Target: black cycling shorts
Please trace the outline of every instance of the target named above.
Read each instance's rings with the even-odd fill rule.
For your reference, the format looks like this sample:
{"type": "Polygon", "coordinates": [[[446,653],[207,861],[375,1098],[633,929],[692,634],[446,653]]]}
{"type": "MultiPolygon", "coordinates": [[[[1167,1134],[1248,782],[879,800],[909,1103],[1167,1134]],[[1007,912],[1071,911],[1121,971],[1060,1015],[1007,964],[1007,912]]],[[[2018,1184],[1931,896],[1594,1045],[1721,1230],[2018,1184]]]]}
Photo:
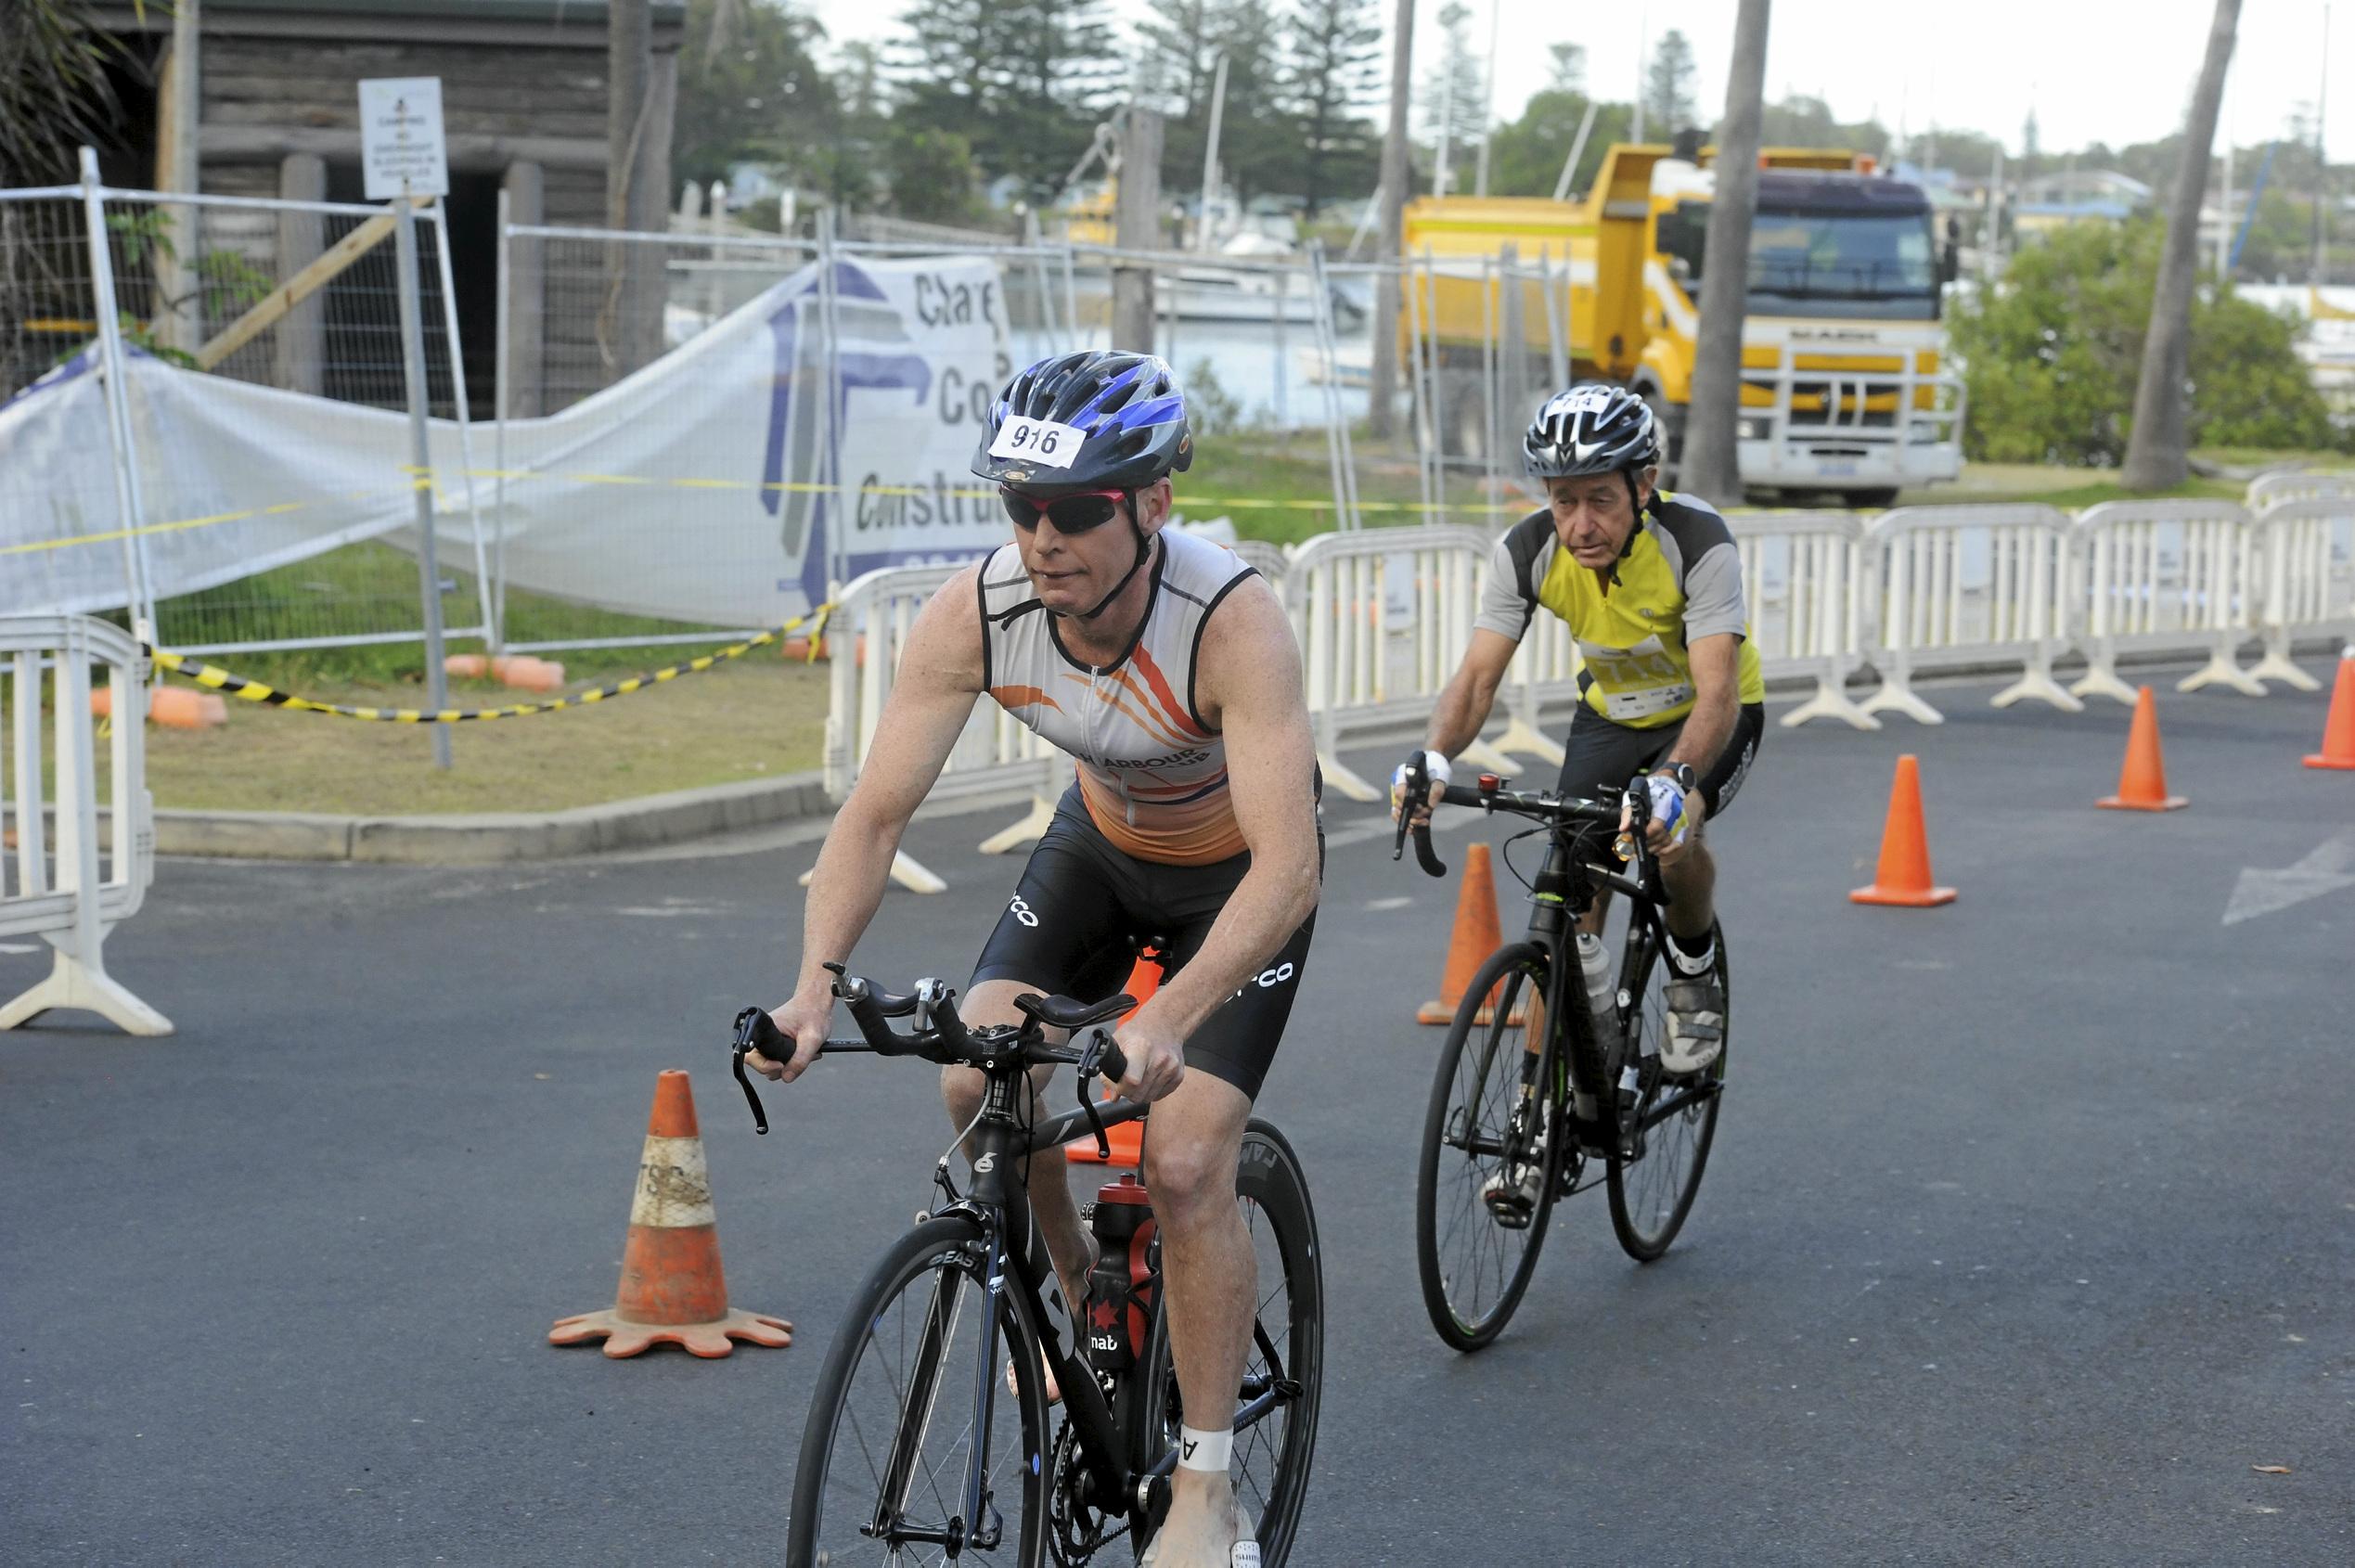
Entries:
{"type": "MultiPolygon", "coordinates": [[[[1023,870],[1016,893],[982,950],[972,983],[1010,979],[1038,991],[1092,1001],[1117,993],[1129,978],[1140,941],[1165,939],[1165,977],[1174,977],[1198,952],[1250,864],[1248,852],[1203,867],[1168,865],[1139,860],[1114,848],[1091,823],[1075,785],[1067,790],[1023,870]]],[[[1184,1048],[1186,1064],[1229,1082],[1255,1100],[1280,1039],[1303,973],[1315,923],[1313,913],[1249,981],[1198,1028],[1184,1048]]]]}
{"type": "MultiPolygon", "coordinates": [[[[1558,791],[1566,796],[1592,799],[1601,788],[1623,789],[1637,773],[1654,769],[1679,738],[1683,723],[1642,729],[1618,725],[1582,704],[1576,712],[1569,730],[1558,791]]],[[[1705,808],[1704,830],[1731,804],[1755,759],[1764,730],[1764,704],[1744,704],[1739,710],[1736,725],[1718,760],[1697,780],[1705,808]]]]}

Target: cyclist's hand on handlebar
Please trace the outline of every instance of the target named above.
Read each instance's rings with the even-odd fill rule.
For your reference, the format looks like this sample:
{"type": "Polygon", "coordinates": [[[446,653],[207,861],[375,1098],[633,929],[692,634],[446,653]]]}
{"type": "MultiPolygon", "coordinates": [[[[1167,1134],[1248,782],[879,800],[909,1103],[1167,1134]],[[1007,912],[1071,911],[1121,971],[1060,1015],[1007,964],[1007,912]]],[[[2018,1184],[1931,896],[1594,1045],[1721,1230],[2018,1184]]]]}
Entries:
{"type": "MultiPolygon", "coordinates": [[[[1683,857],[1693,841],[1706,810],[1705,799],[1699,790],[1685,791],[1672,776],[1655,773],[1647,776],[1644,781],[1651,800],[1645,836],[1647,845],[1663,869],[1674,865],[1683,857]]],[[[1621,825],[1623,830],[1632,824],[1632,805],[1623,806],[1621,825]]]]}
{"type": "Polygon", "coordinates": [[[1121,1098],[1140,1103],[1152,1103],[1177,1089],[1187,1071],[1183,1055],[1184,1038],[1165,1029],[1153,1002],[1150,1001],[1114,1032],[1114,1040],[1126,1060],[1127,1071],[1117,1086],[1121,1098]]]}
{"type": "Polygon", "coordinates": [[[1420,756],[1430,786],[1426,799],[1416,807],[1411,821],[1416,824],[1427,823],[1435,805],[1440,803],[1444,790],[1450,781],[1450,765],[1448,758],[1437,752],[1422,751],[1412,754],[1395,770],[1391,787],[1392,819],[1396,823],[1404,807],[1407,778],[1416,756],[1420,756]]]}
{"type": "Polygon", "coordinates": [[[775,1061],[757,1049],[747,1052],[745,1064],[772,1081],[791,1083],[817,1059],[830,1023],[834,1003],[830,995],[810,999],[799,995],[770,1012],[770,1018],[779,1032],[796,1045],[790,1060],[775,1061]]]}

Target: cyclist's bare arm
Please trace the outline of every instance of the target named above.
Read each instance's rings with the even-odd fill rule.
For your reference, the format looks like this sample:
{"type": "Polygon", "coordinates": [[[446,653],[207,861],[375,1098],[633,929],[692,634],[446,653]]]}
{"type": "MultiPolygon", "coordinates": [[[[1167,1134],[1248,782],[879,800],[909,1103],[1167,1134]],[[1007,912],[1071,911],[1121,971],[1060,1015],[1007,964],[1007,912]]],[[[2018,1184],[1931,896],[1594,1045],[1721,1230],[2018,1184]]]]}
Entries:
{"type": "Polygon", "coordinates": [[[1439,696],[1426,731],[1424,747],[1451,758],[1475,739],[1492,710],[1498,689],[1519,644],[1493,630],[1475,628],[1458,670],[1439,696]]]}
{"type": "Polygon", "coordinates": [[[1233,810],[1252,862],[1205,938],[1204,946],[1118,1034],[1135,1073],[1139,1051],[1130,1045],[1164,1045],[1174,1050],[1216,1009],[1256,974],[1316,907],[1319,873],[1315,800],[1315,747],[1303,696],[1299,653],[1288,622],[1272,591],[1252,579],[1226,597],[1203,639],[1194,682],[1198,705],[1206,721],[1224,735],[1233,810]]]}
{"type": "Polygon", "coordinates": [[[1694,704],[1664,764],[1686,762],[1699,774],[1706,774],[1716,763],[1734,731],[1739,713],[1739,657],[1742,638],[1731,632],[1702,636],[1689,644],[1688,660],[1695,692],[1694,704]]]}
{"type": "Polygon", "coordinates": [[[844,962],[880,905],[904,829],[937,778],[983,688],[982,632],[974,567],[955,576],[934,595],[916,619],[855,786],[831,825],[814,870],[805,904],[801,968],[793,998],[771,1015],[798,1047],[792,1063],[779,1065],[755,1053],[747,1061],[770,1076],[790,1081],[807,1066],[823,1039],[833,1004],[825,962],[844,962]]]}

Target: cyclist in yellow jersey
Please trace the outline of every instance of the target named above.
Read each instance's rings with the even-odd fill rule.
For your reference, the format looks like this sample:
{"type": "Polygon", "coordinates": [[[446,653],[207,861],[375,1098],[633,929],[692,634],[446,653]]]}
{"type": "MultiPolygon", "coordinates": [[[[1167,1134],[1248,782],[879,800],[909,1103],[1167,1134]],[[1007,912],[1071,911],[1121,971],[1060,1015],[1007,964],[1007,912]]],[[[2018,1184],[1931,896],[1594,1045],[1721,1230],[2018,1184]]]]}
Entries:
{"type": "MultiPolygon", "coordinates": [[[[1757,651],[1748,636],[1738,552],[1725,521],[1705,502],[1656,490],[1661,443],[1654,417],[1639,397],[1610,383],[1586,382],[1553,396],[1539,410],[1525,436],[1525,469],[1546,486],[1549,504],[1507,531],[1495,546],[1471,643],[1427,726],[1423,756],[1435,786],[1448,780],[1448,758],[1477,737],[1521,639],[1539,608],[1567,622],[1581,649],[1581,705],[1569,728],[1559,790],[1588,799],[1648,769],[1653,805],[1650,833],[1672,902],[1667,913],[1673,967],[1661,1067],[1671,1074],[1695,1073],[1713,1064],[1724,1042],[1724,996],[1715,974],[1715,864],[1704,838],[1703,822],[1723,815],[1748,772],[1763,732],[1763,686],[1757,651]]],[[[1535,1170],[1500,1177],[1512,1190],[1488,1193],[1492,1209],[1534,1200],[1535,1170]]],[[[1582,957],[1600,932],[1605,910],[1600,902],[1582,919],[1582,957]]]]}
{"type": "MultiPolygon", "coordinates": [[[[1022,1022],[1015,998],[1035,992],[1098,1000],[1120,990],[1142,935],[1165,939],[1165,983],[1114,1034],[1129,1065],[1121,1093],[1154,1104],[1144,1172],[1165,1250],[1163,1292],[1183,1411],[1168,1513],[1143,1557],[1150,1568],[1252,1568],[1260,1559],[1229,1481],[1233,1412],[1254,1323],[1255,1256],[1235,1201],[1242,1132],[1306,969],[1322,870],[1315,762],[1297,649],[1280,602],[1257,573],[1225,548],[1170,530],[1171,476],[1192,457],[1185,399],[1165,362],[1128,352],[1086,352],[1045,359],[1015,376],[995,405],[972,468],[998,484],[1012,539],[943,586],[917,619],[856,784],[831,826],[809,885],[798,989],[771,1017],[797,1049],[782,1063],[752,1052],[747,1065],[790,1082],[814,1061],[834,1009],[825,962],[844,960],[878,908],[899,839],[984,695],[1076,761],[1078,777],[1031,856],[958,1006],[968,1026],[1022,1022]]],[[[1028,1197],[1076,1323],[1093,1264],[1089,1240],[1056,1158],[1028,1197]]],[[[955,1125],[970,1126],[982,1102],[983,1075],[963,1067],[946,1070],[943,1088],[955,1125]]]]}

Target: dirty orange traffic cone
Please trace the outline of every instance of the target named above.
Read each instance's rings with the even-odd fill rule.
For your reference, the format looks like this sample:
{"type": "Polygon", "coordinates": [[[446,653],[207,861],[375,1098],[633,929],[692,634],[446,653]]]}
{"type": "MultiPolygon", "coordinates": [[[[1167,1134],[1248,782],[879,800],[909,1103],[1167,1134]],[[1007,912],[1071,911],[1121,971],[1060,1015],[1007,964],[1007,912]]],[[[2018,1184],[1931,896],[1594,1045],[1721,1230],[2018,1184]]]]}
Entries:
{"type": "Polygon", "coordinates": [[[657,1343],[678,1343],[699,1357],[729,1356],[736,1338],[772,1347],[790,1346],[791,1325],[781,1318],[728,1309],[716,1238],[715,1216],[688,1073],[673,1070],[659,1073],[614,1307],[559,1319],[548,1333],[549,1343],[565,1346],[604,1336],[604,1355],[616,1358],[634,1356],[657,1343]]]}
{"type": "Polygon", "coordinates": [[[2179,809],[2188,804],[2187,799],[2168,794],[2152,688],[2145,685],[2140,688],[2117,793],[2096,802],[2101,808],[2159,812],[2179,809]]]}
{"type": "Polygon", "coordinates": [[[444,674],[457,678],[479,679],[488,675],[490,669],[491,656],[479,652],[446,655],[444,659],[444,674]]]}
{"type": "Polygon", "coordinates": [[[2304,765],[2312,768],[2355,770],[2355,645],[2345,649],[2338,666],[2321,752],[2305,757],[2304,765]]]}
{"type": "MultiPolygon", "coordinates": [[[[1418,1022],[1443,1026],[1452,1022],[1466,989],[1479,968],[1502,944],[1489,847],[1485,842],[1469,845],[1439,997],[1418,1009],[1418,1022]]],[[[1487,1022],[1487,1009],[1483,1007],[1480,1022],[1487,1022]]]]}
{"type": "MultiPolygon", "coordinates": [[[[200,729],[226,724],[225,700],[216,693],[193,691],[180,687],[159,686],[148,695],[147,716],[149,722],[167,728],[200,729]]],[[[112,716],[112,687],[97,687],[90,691],[91,712],[97,717],[112,716]]]]}
{"type": "MultiPolygon", "coordinates": [[[[1110,1158],[1100,1155],[1094,1137],[1086,1137],[1064,1147],[1068,1163],[1105,1163],[1130,1168],[1141,1167],[1142,1123],[1130,1121],[1105,1130],[1110,1158]]],[[[1164,976],[1158,950],[1139,957],[1123,990],[1139,1008],[1155,994],[1164,976]]],[[[1109,1100],[1117,1098],[1117,1086],[1107,1082],[1099,1099],[1109,1100]]],[[[1135,1017],[1135,1007],[1121,1021],[1135,1017]]]]}
{"type": "Polygon", "coordinates": [[[1957,896],[1956,889],[1933,886],[1920,791],[1918,760],[1914,754],[1903,754],[1898,762],[1873,885],[1851,892],[1851,901],[1860,904],[1924,908],[1952,902],[1957,896]]]}

